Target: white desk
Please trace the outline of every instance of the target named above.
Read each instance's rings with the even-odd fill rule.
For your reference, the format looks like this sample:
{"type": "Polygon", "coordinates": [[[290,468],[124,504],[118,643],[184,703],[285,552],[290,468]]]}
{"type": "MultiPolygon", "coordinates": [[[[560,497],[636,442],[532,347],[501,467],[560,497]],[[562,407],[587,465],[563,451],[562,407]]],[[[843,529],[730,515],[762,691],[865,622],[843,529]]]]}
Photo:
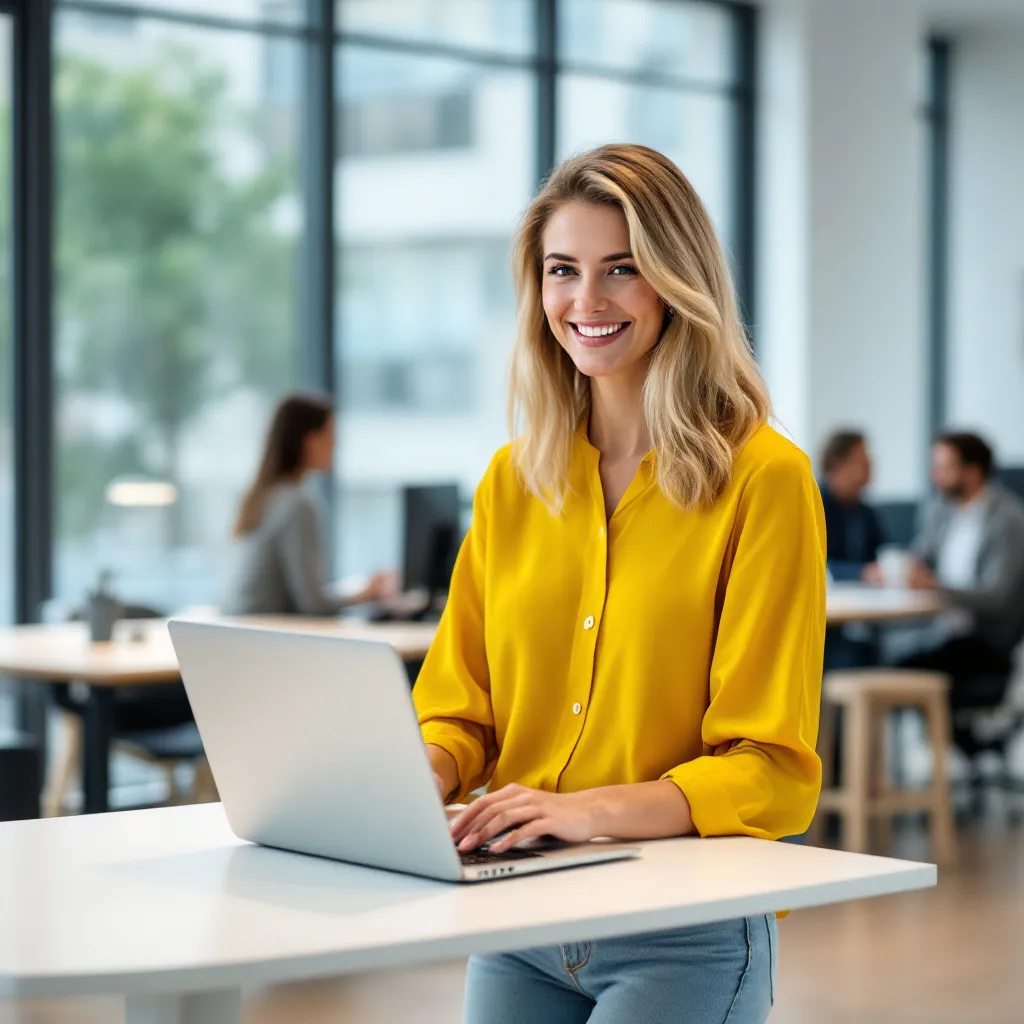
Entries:
{"type": "Polygon", "coordinates": [[[854,623],[881,624],[885,623],[929,619],[939,614],[948,607],[944,599],[936,592],[876,587],[853,583],[838,583],[830,585],[827,595],[827,621],[830,626],[854,623]]]}
{"type": "Polygon", "coordinates": [[[219,804],[0,824],[0,997],[45,997],[126,993],[126,1024],[238,1024],[243,986],[391,968],[550,943],[581,941],[855,899],[935,885],[935,866],[742,838],[678,840],[647,844],[641,859],[470,886],[438,883],[250,846],[231,836],[219,804]]]}

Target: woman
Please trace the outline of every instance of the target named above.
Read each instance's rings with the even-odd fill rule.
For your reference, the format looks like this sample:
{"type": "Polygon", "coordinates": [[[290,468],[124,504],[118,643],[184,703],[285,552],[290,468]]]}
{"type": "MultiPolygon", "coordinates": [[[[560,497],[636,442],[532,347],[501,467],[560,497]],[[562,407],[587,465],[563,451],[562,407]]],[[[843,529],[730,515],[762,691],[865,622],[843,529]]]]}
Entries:
{"type": "MultiPolygon", "coordinates": [[[[706,210],[682,173],[668,159],[645,147],[615,144],[572,158],[557,168],[524,215],[513,254],[520,315],[512,369],[512,421],[524,427],[516,443],[497,452],[476,494],[473,524],[457,560],[447,609],[414,691],[422,732],[443,798],[461,799],[488,782],[490,790],[453,821],[453,838],[464,853],[509,830],[489,846],[495,853],[542,834],[577,842],[604,835],[632,841],[687,835],[745,835],[773,839],[807,828],[821,784],[815,751],[825,616],[825,539],[820,497],[807,457],[768,426],[769,400],[744,337],[727,267],[706,210]]],[[[759,917],[662,933],[471,960],[465,1010],[468,1024],[672,1021],[743,1024],[765,1021],[772,1001],[776,935],[774,917],[759,917]]]]}
{"type": "Polygon", "coordinates": [[[391,574],[376,574],[361,592],[347,598],[331,593],[324,583],[325,558],[322,546],[320,518],[315,500],[303,485],[309,473],[331,471],[334,447],[334,417],[331,405],[325,399],[305,394],[290,394],[279,403],[272,419],[256,479],[242,499],[234,529],[237,557],[223,610],[233,615],[264,614],[333,615],[348,604],[382,599],[392,594],[394,586],[391,574]]]}

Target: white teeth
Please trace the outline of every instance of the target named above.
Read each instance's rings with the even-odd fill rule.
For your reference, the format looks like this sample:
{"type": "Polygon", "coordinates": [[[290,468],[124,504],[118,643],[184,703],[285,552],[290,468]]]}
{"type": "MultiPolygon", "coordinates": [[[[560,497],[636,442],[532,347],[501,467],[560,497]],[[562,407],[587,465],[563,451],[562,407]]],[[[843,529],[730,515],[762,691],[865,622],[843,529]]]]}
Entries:
{"type": "Polygon", "coordinates": [[[620,323],[616,324],[597,326],[592,327],[582,324],[576,324],[574,325],[581,335],[588,337],[600,337],[609,335],[618,331],[624,325],[620,323]]]}

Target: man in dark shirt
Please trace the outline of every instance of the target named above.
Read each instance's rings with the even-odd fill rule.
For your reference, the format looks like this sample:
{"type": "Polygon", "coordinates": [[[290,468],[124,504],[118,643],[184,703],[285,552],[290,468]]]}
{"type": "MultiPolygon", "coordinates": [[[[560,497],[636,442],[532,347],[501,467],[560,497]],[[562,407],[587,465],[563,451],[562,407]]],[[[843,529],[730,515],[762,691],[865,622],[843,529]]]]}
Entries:
{"type": "MultiPolygon", "coordinates": [[[[877,555],[886,538],[877,512],[861,499],[871,479],[872,466],[864,434],[853,429],[833,433],[824,446],[821,461],[823,476],[820,486],[826,522],[828,567],[833,580],[877,582],[877,555]]],[[[830,628],[826,633],[825,669],[858,667],[879,664],[879,653],[876,639],[869,630],[830,628]]]]}
{"type": "Polygon", "coordinates": [[[864,435],[851,430],[835,433],[828,440],[822,452],[823,479],[820,486],[826,522],[828,567],[833,579],[839,581],[873,580],[871,567],[876,563],[879,548],[887,541],[877,512],[861,499],[871,479],[872,466],[864,435]]]}

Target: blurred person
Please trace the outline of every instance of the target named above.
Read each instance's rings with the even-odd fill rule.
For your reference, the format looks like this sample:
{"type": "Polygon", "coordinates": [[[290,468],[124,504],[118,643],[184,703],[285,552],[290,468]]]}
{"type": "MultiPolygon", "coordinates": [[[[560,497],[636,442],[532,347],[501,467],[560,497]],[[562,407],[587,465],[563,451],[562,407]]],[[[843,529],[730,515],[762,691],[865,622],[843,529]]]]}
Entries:
{"type": "Polygon", "coordinates": [[[862,499],[872,477],[872,462],[864,434],[854,430],[841,430],[829,437],[824,446],[821,459],[823,478],[820,486],[827,530],[828,567],[834,580],[840,581],[861,580],[877,582],[876,563],[879,548],[886,542],[885,532],[876,510],[862,499]]]}
{"type": "Polygon", "coordinates": [[[988,704],[972,682],[982,675],[1008,675],[1012,669],[1011,653],[1024,637],[1024,503],[992,478],[994,456],[992,448],[980,437],[971,433],[950,432],[937,435],[932,448],[931,478],[937,498],[924,509],[921,529],[913,545],[914,559],[909,569],[909,585],[914,589],[939,591],[949,602],[951,611],[941,615],[915,651],[899,659],[902,666],[940,670],[953,677],[950,698],[952,710],[988,704]]]}
{"type": "Polygon", "coordinates": [[[392,597],[397,586],[393,573],[375,573],[364,588],[349,597],[334,593],[325,583],[326,559],[322,541],[321,513],[314,497],[304,484],[309,475],[331,471],[334,449],[334,412],[326,398],[295,392],[282,399],[273,414],[256,477],[242,499],[234,526],[235,558],[222,611],[232,615],[334,615],[347,606],[392,597]]]}
{"type": "MultiPolygon", "coordinates": [[[[743,332],[725,259],[704,205],[680,170],[663,155],[640,145],[608,145],[570,159],[556,169],[525,212],[513,250],[519,319],[512,364],[511,419],[524,427],[516,442],[498,451],[476,492],[472,524],[458,558],[444,615],[413,694],[440,794],[448,802],[489,787],[452,821],[452,837],[463,854],[487,845],[495,854],[542,835],[579,843],[600,835],[636,840],[687,835],[745,835],[771,839],[803,831],[813,816],[820,786],[820,764],[815,752],[825,614],[825,539],[820,497],[807,457],[769,426],[770,402],[743,332]]],[[[465,1007],[466,1024],[675,1021],[760,1024],[770,1013],[777,948],[775,917],[758,915],[733,921],[470,960],[465,1007]]]]}
{"type": "MultiPolygon", "coordinates": [[[[871,479],[872,462],[864,433],[848,429],[834,432],[826,441],[821,454],[822,479],[820,486],[827,531],[828,568],[834,581],[881,582],[876,561],[879,549],[886,541],[885,533],[876,510],[862,499],[871,479]]],[[[876,631],[860,623],[850,626],[829,628],[826,632],[824,664],[826,670],[872,666],[880,662],[880,651],[876,631]]]]}

